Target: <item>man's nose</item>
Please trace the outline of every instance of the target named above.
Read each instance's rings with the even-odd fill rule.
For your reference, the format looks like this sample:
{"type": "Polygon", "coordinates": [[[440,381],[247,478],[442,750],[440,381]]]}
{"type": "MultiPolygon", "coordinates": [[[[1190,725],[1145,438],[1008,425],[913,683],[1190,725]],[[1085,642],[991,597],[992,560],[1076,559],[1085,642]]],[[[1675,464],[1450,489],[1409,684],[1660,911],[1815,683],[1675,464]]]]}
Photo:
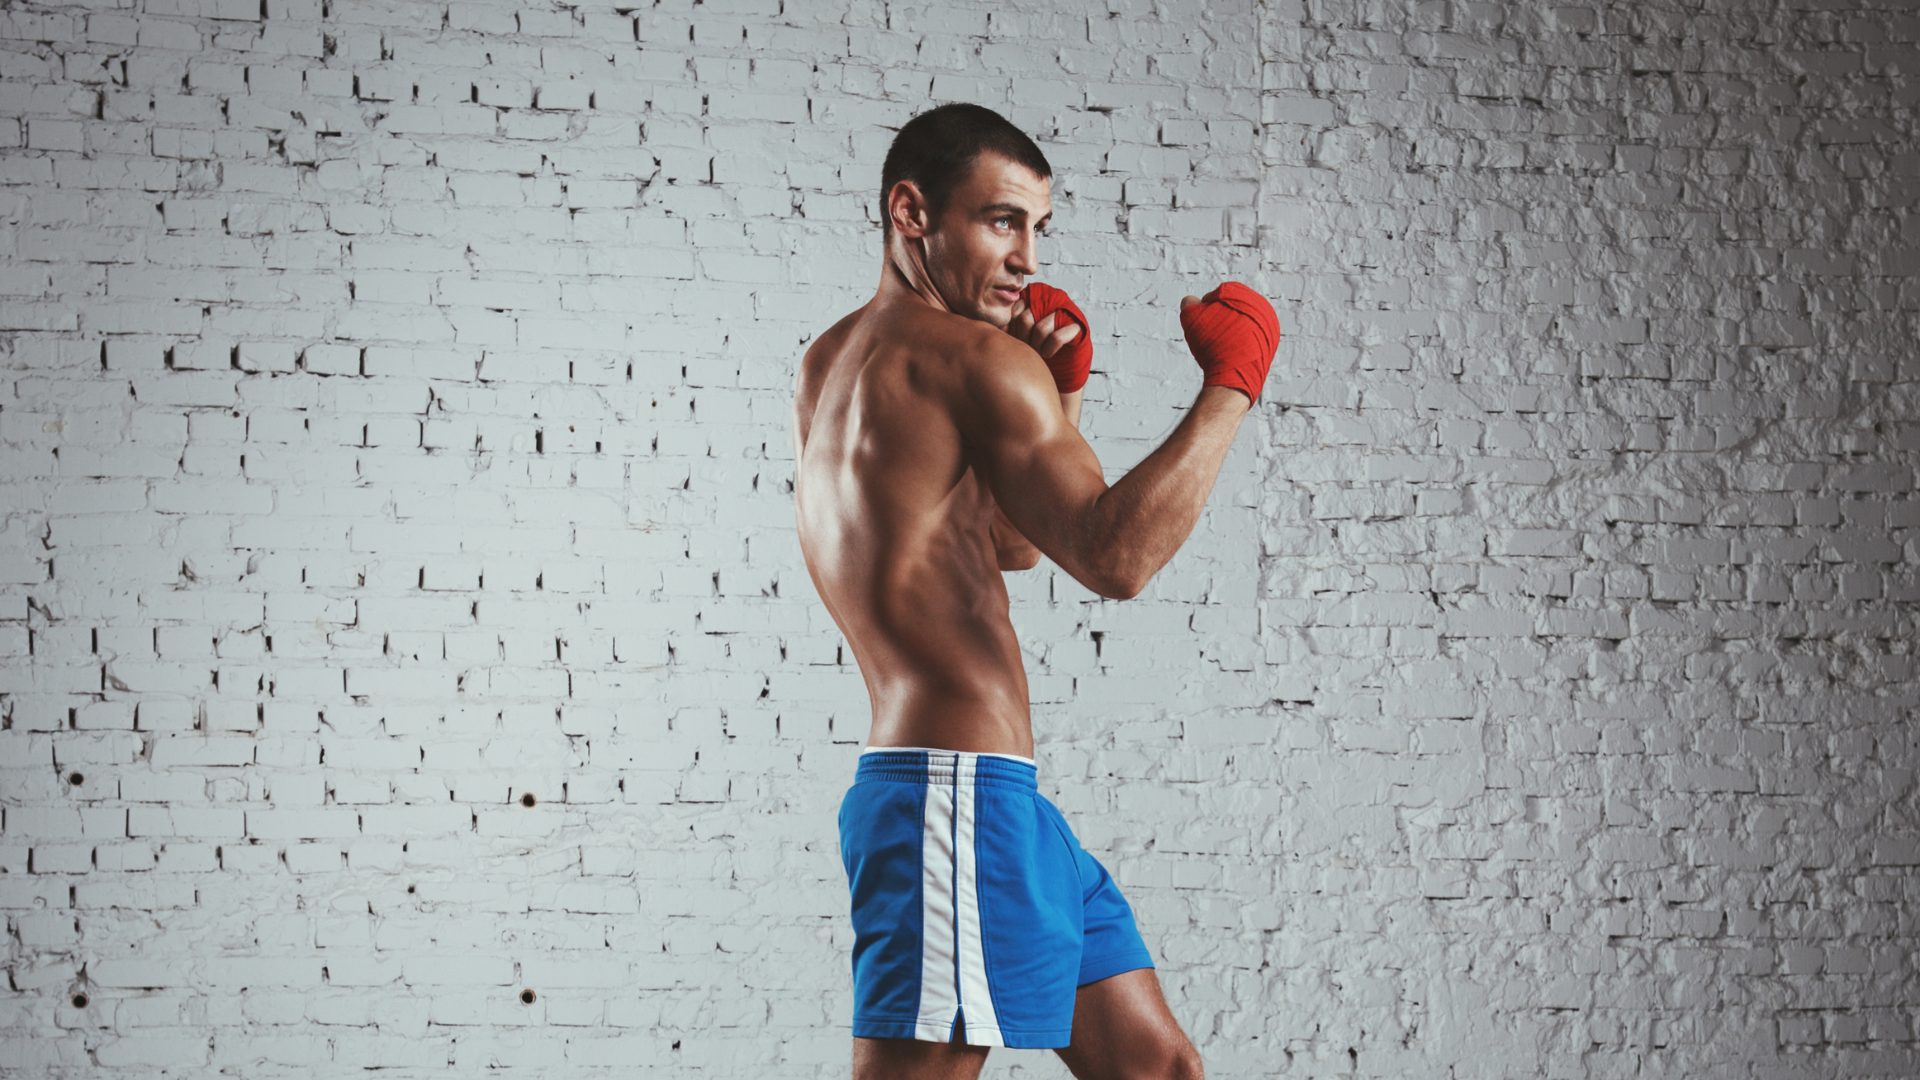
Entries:
{"type": "Polygon", "coordinates": [[[1027,232],[1012,254],[1010,261],[1010,268],[1021,274],[1030,275],[1037,272],[1037,242],[1033,232],[1027,232]]]}

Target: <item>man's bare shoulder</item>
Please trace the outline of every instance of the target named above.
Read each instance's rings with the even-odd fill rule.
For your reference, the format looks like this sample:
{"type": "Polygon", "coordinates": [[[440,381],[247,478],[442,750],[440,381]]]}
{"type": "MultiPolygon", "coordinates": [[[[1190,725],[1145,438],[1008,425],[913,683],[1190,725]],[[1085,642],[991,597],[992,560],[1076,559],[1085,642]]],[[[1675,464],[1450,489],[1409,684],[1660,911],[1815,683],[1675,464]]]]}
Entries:
{"type": "Polygon", "coordinates": [[[803,361],[801,387],[817,386],[840,361],[849,361],[864,372],[862,379],[870,388],[888,387],[885,392],[938,400],[951,407],[987,394],[1041,390],[1051,393],[1053,384],[1043,361],[1031,347],[989,323],[918,304],[897,304],[885,306],[869,305],[839,320],[810,346],[803,361]]]}
{"type": "Polygon", "coordinates": [[[803,354],[801,375],[803,381],[821,365],[827,363],[844,349],[847,341],[867,312],[867,307],[863,306],[844,316],[815,338],[803,354]]]}
{"type": "Polygon", "coordinates": [[[941,386],[954,391],[977,391],[983,380],[1024,379],[1048,379],[1045,364],[1031,347],[992,324],[946,312],[928,309],[904,315],[897,336],[923,370],[941,386]]]}

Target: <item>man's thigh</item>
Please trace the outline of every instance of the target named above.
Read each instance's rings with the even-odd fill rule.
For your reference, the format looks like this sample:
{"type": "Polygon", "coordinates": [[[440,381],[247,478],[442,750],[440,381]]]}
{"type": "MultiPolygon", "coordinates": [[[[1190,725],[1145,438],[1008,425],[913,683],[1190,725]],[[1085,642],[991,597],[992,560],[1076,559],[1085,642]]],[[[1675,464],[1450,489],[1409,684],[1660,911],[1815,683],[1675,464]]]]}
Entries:
{"type": "Polygon", "coordinates": [[[1151,1077],[1157,1080],[1198,1080],[1202,1076],[1199,1055],[1167,1006],[1154,969],[1144,968],[1118,974],[1078,988],[1069,1047],[1056,1051],[1078,1080],[1116,1080],[1151,1077]]]}
{"type": "Polygon", "coordinates": [[[874,1039],[855,1037],[852,1056],[852,1080],[973,1080],[979,1075],[990,1047],[953,1043],[941,1043],[903,1039],[874,1039]]]}

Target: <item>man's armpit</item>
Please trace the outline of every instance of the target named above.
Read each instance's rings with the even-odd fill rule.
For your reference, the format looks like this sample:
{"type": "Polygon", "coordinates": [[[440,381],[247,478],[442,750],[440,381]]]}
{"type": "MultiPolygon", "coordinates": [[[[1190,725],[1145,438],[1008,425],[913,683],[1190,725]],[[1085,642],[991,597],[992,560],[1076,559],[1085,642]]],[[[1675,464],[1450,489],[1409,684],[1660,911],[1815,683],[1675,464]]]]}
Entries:
{"type": "Polygon", "coordinates": [[[996,506],[990,529],[998,566],[1002,571],[1030,569],[1038,564],[1043,553],[1014,526],[1000,507],[996,506]]]}

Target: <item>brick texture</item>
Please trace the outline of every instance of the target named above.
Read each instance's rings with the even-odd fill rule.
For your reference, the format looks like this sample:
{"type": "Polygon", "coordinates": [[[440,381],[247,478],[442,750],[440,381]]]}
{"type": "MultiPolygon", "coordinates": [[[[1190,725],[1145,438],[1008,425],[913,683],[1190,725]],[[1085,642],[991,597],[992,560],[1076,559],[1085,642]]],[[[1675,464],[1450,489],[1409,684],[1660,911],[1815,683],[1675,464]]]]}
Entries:
{"type": "MultiPolygon", "coordinates": [[[[1074,292],[1096,326],[1084,429],[1115,477],[1163,437],[1199,384],[1174,319],[1178,296],[1236,276],[1275,297],[1287,340],[1192,541],[1136,601],[1101,602],[1047,564],[1009,579],[1031,674],[1043,785],[1123,884],[1212,1077],[1789,1077],[1920,1076],[1915,622],[1920,593],[1920,16],[1907,4],[1321,2],[881,3],[858,0],[663,0],[638,7],[385,0],[18,1],[0,10],[0,900],[7,931],[0,1076],[844,1076],[851,995],[834,815],[867,727],[863,684],[807,578],[792,531],[789,387],[810,336],[867,297],[878,274],[877,172],[893,126],[940,100],[995,106],[1038,137],[1058,172],[1045,278],[1074,292]]],[[[989,1075],[1064,1077],[1049,1054],[999,1052],[989,1075]]]]}

